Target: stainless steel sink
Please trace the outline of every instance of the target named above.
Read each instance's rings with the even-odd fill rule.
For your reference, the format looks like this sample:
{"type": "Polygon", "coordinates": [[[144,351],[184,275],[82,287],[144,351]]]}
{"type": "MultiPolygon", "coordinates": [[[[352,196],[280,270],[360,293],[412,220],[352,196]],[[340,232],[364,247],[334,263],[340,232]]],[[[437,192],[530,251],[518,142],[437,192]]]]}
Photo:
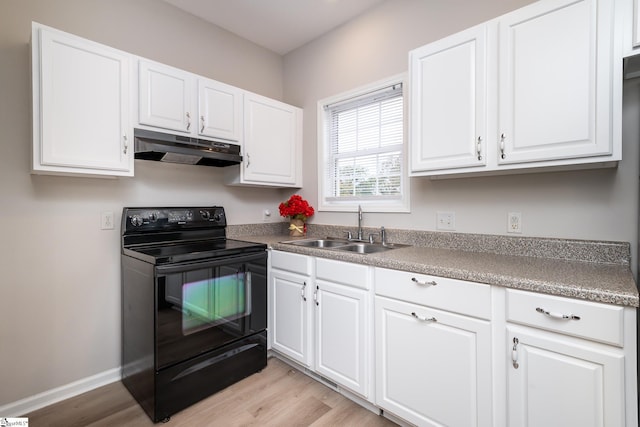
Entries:
{"type": "Polygon", "coordinates": [[[344,240],[330,239],[304,239],[306,240],[287,241],[282,243],[294,245],[298,246],[320,248],[333,248],[343,246],[349,244],[349,242],[344,240]]]}
{"type": "Polygon", "coordinates": [[[378,243],[356,242],[345,240],[328,238],[326,239],[310,239],[286,241],[280,243],[311,248],[322,248],[362,254],[376,253],[409,246],[410,245],[388,243],[384,245],[378,243]]]}
{"type": "Polygon", "coordinates": [[[382,252],[393,249],[392,247],[384,246],[380,244],[360,243],[351,243],[351,244],[335,248],[338,250],[353,252],[363,254],[382,252]]]}

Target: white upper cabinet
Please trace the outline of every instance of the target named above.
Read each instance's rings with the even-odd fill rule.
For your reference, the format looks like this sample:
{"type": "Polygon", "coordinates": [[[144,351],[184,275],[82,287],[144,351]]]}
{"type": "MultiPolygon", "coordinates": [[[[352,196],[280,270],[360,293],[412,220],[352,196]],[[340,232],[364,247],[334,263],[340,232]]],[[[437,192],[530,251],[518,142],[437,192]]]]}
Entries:
{"type": "Polygon", "coordinates": [[[639,0],[634,0],[633,21],[633,25],[632,42],[634,47],[640,47],[640,5],[639,0]]]}
{"type": "Polygon", "coordinates": [[[486,25],[481,25],[410,52],[411,82],[412,88],[410,96],[411,110],[411,171],[423,171],[461,167],[480,166],[486,163],[486,67],[486,25]]]}
{"type": "Polygon", "coordinates": [[[139,60],[139,82],[138,123],[144,127],[159,128],[181,134],[198,137],[227,140],[238,144],[242,138],[242,90],[226,84],[192,74],[176,68],[146,60],[139,60]]]}
{"type": "Polygon", "coordinates": [[[640,54],[640,0],[621,0],[623,8],[619,14],[621,17],[618,25],[622,26],[624,29],[624,35],[623,56],[632,56],[640,54]]]}
{"type": "Polygon", "coordinates": [[[198,83],[198,134],[204,136],[234,141],[240,141],[242,130],[242,91],[235,87],[209,79],[199,78],[198,83]]]}
{"type": "Polygon", "coordinates": [[[302,187],[302,109],[249,92],[244,93],[244,129],[243,164],[238,167],[227,167],[226,184],[235,185],[289,187],[302,187]]]}
{"type": "Polygon", "coordinates": [[[561,0],[549,2],[539,2],[504,16],[499,22],[500,67],[499,72],[499,136],[500,151],[499,164],[528,162],[608,155],[612,154],[611,109],[611,66],[612,40],[610,36],[613,19],[613,1],[561,0]]]}
{"type": "Polygon", "coordinates": [[[190,73],[171,67],[162,64],[141,60],[139,64],[139,124],[162,128],[185,133],[192,133],[192,129],[195,129],[195,111],[192,105],[192,98],[194,89],[195,79],[190,73]]]}
{"type": "Polygon", "coordinates": [[[410,52],[411,108],[411,124],[410,145],[412,152],[411,172],[413,176],[477,173],[493,174],[538,168],[580,168],[614,166],[621,158],[621,64],[620,33],[615,24],[619,18],[621,0],[541,0],[491,21],[410,52]]]}
{"type": "Polygon", "coordinates": [[[32,31],[33,144],[32,157],[32,172],[39,174],[78,174],[96,176],[133,176],[133,132],[130,125],[129,102],[129,85],[130,57],[125,53],[33,22],[32,31]]]}

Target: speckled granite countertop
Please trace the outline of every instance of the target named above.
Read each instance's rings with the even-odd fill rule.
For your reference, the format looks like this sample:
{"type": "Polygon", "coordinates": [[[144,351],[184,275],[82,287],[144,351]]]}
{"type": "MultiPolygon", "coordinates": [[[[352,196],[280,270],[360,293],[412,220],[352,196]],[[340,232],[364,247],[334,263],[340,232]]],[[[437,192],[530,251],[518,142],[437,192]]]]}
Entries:
{"type": "MultiPolygon", "coordinates": [[[[235,239],[264,243],[273,249],[313,256],[363,264],[373,266],[433,275],[569,297],[633,307],[639,307],[638,291],[628,261],[612,262],[588,262],[580,260],[549,258],[521,255],[516,256],[507,254],[422,246],[418,245],[365,255],[328,249],[309,248],[281,243],[292,239],[284,234],[254,235],[240,235],[229,236],[235,239]]],[[[596,246],[595,252],[602,250],[606,261],[612,252],[619,251],[614,242],[593,242],[596,246]],[[603,244],[611,246],[602,248],[603,244]]],[[[544,244],[562,242],[565,246],[567,241],[541,239],[544,244]]],[[[615,252],[612,258],[616,260],[625,257],[615,252]]],[[[594,255],[589,253],[587,259],[593,256],[600,257],[601,253],[594,255]]],[[[583,241],[576,241],[577,246],[584,245],[583,241]]],[[[399,243],[406,243],[398,240],[390,240],[399,243]]]]}

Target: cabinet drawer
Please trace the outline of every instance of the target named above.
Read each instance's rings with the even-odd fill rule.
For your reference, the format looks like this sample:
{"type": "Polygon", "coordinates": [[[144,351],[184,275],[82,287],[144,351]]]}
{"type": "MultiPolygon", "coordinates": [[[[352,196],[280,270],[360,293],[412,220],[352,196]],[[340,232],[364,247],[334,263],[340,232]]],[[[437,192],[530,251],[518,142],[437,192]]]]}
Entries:
{"type": "Polygon", "coordinates": [[[369,289],[369,283],[367,274],[368,270],[367,266],[345,262],[338,261],[321,258],[316,258],[316,278],[326,280],[334,283],[338,283],[363,289],[369,289]]]}
{"type": "Polygon", "coordinates": [[[491,290],[489,285],[401,271],[376,268],[374,275],[375,290],[376,294],[414,303],[442,309],[480,318],[489,319],[491,315],[491,290]]]}
{"type": "Polygon", "coordinates": [[[614,345],[623,347],[623,307],[609,305],[554,296],[508,289],[506,293],[506,315],[507,321],[521,324],[614,345]],[[576,315],[579,319],[571,317],[576,315]]]}
{"type": "Polygon", "coordinates": [[[289,271],[300,274],[307,275],[311,275],[311,262],[312,258],[308,256],[278,251],[271,251],[271,267],[274,268],[289,271]]]}

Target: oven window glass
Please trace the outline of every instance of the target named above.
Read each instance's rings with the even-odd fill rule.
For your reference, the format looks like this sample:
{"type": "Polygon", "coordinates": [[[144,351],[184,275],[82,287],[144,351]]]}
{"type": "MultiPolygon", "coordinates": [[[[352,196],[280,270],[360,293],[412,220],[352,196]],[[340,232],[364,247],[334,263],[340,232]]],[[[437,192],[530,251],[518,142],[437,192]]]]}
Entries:
{"type": "Polygon", "coordinates": [[[221,267],[214,269],[206,269],[187,272],[167,276],[165,300],[174,304],[174,309],[179,308],[182,314],[182,335],[188,335],[219,325],[223,324],[232,329],[240,330],[242,326],[240,320],[251,314],[251,272],[227,267],[221,267]]]}
{"type": "Polygon", "coordinates": [[[247,298],[247,283],[250,279],[250,275],[242,272],[234,272],[231,274],[223,275],[214,279],[208,279],[185,283],[182,288],[183,294],[183,304],[182,311],[183,317],[182,328],[185,336],[208,327],[233,321],[250,314],[250,302],[247,298]]]}

